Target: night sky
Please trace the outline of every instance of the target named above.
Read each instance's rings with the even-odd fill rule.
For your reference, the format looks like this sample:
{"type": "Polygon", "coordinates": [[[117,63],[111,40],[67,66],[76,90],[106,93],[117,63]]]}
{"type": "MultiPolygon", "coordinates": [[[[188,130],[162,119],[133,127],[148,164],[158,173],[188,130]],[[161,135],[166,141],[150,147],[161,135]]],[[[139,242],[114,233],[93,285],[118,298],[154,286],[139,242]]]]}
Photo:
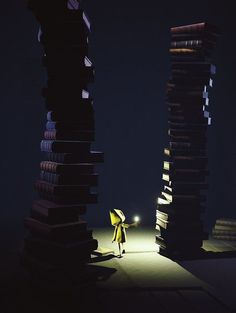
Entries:
{"type": "MultiPolygon", "coordinates": [[[[209,168],[210,172],[206,224],[212,225],[217,217],[235,217],[236,199],[234,195],[236,188],[236,167],[235,163],[236,153],[235,126],[236,106],[235,83],[236,62],[235,27],[235,10],[229,4],[212,1],[158,1],[154,0],[136,1],[86,0],[84,4],[93,26],[93,31],[90,37],[90,56],[96,68],[96,78],[92,91],[96,116],[96,141],[92,148],[105,152],[105,164],[97,166],[100,174],[99,191],[99,205],[90,207],[86,218],[91,226],[110,225],[108,212],[110,208],[117,207],[123,209],[127,216],[127,221],[135,214],[139,214],[145,223],[155,225],[155,200],[162,187],[161,177],[163,158],[163,149],[167,143],[167,108],[165,104],[165,87],[169,73],[169,62],[168,47],[170,40],[169,27],[205,21],[218,25],[222,33],[215,51],[213,63],[218,67],[210,99],[210,108],[213,124],[209,129],[209,168]]],[[[1,204],[0,219],[2,232],[13,226],[16,233],[23,228],[23,218],[29,214],[32,200],[37,198],[32,185],[39,174],[39,163],[42,158],[39,146],[46,120],[44,101],[39,94],[46,78],[41,62],[42,49],[37,41],[37,22],[22,0],[4,0],[1,4],[0,32],[1,44],[0,72],[1,130],[1,204]]]]}

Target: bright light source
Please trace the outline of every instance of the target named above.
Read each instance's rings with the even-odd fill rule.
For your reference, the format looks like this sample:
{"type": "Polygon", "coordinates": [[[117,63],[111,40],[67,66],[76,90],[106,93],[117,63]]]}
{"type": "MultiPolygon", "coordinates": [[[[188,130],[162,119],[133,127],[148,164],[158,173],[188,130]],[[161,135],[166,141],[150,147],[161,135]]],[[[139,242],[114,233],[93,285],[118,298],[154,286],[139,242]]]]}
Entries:
{"type": "Polygon", "coordinates": [[[139,216],[135,216],[134,218],[134,222],[136,222],[136,223],[140,221],[140,217],[139,216]]]}

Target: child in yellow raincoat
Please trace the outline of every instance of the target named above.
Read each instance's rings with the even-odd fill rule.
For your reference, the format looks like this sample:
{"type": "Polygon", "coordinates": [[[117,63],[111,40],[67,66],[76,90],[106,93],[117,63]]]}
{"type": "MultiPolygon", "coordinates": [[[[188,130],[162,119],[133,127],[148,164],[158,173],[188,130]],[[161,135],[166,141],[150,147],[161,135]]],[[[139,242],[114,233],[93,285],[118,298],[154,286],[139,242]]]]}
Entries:
{"type": "Polygon", "coordinates": [[[124,213],[120,210],[116,208],[117,209],[114,209],[110,210],[110,214],[111,224],[116,227],[115,228],[112,240],[113,243],[114,241],[118,243],[119,251],[119,255],[117,256],[121,258],[125,251],[123,248],[123,243],[125,243],[127,238],[126,237],[126,228],[135,227],[137,227],[139,223],[137,222],[130,224],[128,224],[124,223],[125,219],[125,217],[124,213]]]}

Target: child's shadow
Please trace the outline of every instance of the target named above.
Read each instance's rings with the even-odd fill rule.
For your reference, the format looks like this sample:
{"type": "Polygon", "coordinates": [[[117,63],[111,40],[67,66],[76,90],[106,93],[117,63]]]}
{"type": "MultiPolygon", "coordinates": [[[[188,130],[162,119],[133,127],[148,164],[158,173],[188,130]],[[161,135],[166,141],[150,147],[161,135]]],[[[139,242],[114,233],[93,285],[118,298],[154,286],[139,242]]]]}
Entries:
{"type": "Polygon", "coordinates": [[[102,256],[98,256],[91,259],[89,263],[96,263],[110,260],[114,258],[115,258],[117,257],[113,254],[109,254],[109,255],[102,256]]]}

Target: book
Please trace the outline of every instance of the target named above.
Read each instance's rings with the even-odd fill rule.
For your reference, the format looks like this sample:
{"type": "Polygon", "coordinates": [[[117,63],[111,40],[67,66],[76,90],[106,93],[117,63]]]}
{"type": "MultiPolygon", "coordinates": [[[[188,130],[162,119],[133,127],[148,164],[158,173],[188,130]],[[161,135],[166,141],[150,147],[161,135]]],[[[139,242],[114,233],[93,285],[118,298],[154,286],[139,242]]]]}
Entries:
{"type": "Polygon", "coordinates": [[[170,30],[171,34],[188,33],[195,33],[200,32],[200,33],[204,32],[208,32],[212,33],[216,35],[219,35],[219,29],[216,27],[210,24],[205,22],[200,22],[202,23],[198,23],[181,26],[173,27],[170,30]]]}
{"type": "Polygon", "coordinates": [[[77,265],[78,266],[80,262],[85,263],[89,261],[90,257],[92,251],[97,249],[98,245],[97,240],[93,239],[84,240],[78,241],[74,241],[70,243],[61,243],[31,236],[24,239],[24,248],[31,256],[35,257],[39,260],[48,262],[54,265],[67,266],[77,265]]]}
{"type": "MultiPolygon", "coordinates": [[[[199,72],[212,74],[212,75],[216,74],[216,66],[210,63],[204,62],[200,63],[190,62],[182,63],[184,62],[172,62],[171,65],[171,70],[177,70],[189,72],[198,73],[199,72]]],[[[172,42],[171,45],[179,45],[185,42],[185,43],[189,44],[195,41],[193,40],[189,41],[179,42],[172,42]]]]}
{"type": "Polygon", "coordinates": [[[35,189],[40,192],[55,195],[64,196],[62,195],[68,196],[72,196],[70,197],[77,196],[81,196],[85,195],[85,196],[89,194],[89,186],[87,185],[57,185],[48,183],[44,181],[38,180],[35,183],[35,189]]]}
{"type": "Polygon", "coordinates": [[[204,149],[175,149],[165,148],[164,151],[164,155],[171,157],[175,157],[179,156],[183,157],[187,156],[192,157],[205,157],[206,155],[206,150],[204,149]]]}
{"type": "Polygon", "coordinates": [[[90,146],[90,142],[80,141],[71,141],[53,140],[42,140],[40,146],[42,152],[47,152],[70,153],[74,153],[72,152],[79,153],[84,153],[89,154],[90,146]]]}
{"type": "Polygon", "coordinates": [[[184,143],[188,143],[197,146],[204,147],[206,145],[207,139],[205,134],[205,136],[201,136],[201,134],[199,137],[195,136],[189,136],[169,135],[170,141],[171,142],[175,142],[180,143],[178,142],[184,143]]]}
{"type": "Polygon", "coordinates": [[[220,225],[225,226],[223,225],[228,226],[236,226],[236,219],[232,218],[219,218],[216,220],[216,224],[214,225],[220,225]]]}
{"type": "Polygon", "coordinates": [[[162,176],[162,180],[168,182],[176,182],[174,181],[180,182],[199,183],[205,184],[206,178],[206,174],[202,173],[196,173],[192,172],[187,173],[179,172],[173,172],[169,174],[167,173],[163,173],[162,176]]]}
{"type": "Polygon", "coordinates": [[[30,212],[30,216],[35,219],[43,223],[50,224],[54,224],[69,223],[78,221],[78,216],[84,214],[86,211],[86,206],[84,205],[61,205],[41,199],[42,200],[37,200],[33,201],[32,207],[30,212]]]}
{"type": "Polygon", "coordinates": [[[52,153],[50,152],[45,154],[46,161],[47,160],[52,162],[68,164],[79,163],[88,163],[86,162],[93,163],[103,163],[104,161],[104,154],[103,152],[95,151],[88,151],[90,152],[83,151],[83,153],[52,153]]]}
{"type": "Polygon", "coordinates": [[[80,61],[76,62],[72,60],[67,62],[63,61],[59,64],[54,62],[49,63],[49,61],[44,59],[43,64],[46,69],[47,74],[49,78],[47,82],[47,87],[50,91],[55,90],[56,87],[63,89],[68,90],[75,90],[76,86],[83,86],[90,83],[94,82],[95,69],[92,67],[81,66],[80,61]],[[67,77],[70,77],[70,80],[66,80],[67,77]],[[78,72],[81,74],[78,76],[78,72]]]}
{"type": "Polygon", "coordinates": [[[193,141],[192,140],[188,141],[189,142],[176,140],[174,141],[170,141],[169,144],[170,149],[183,149],[187,148],[194,149],[206,149],[206,142],[202,141],[201,142],[193,141]]]}
{"type": "Polygon", "coordinates": [[[40,164],[40,169],[43,171],[45,171],[58,174],[71,175],[75,176],[76,175],[93,174],[94,166],[93,164],[89,163],[68,164],[59,163],[48,161],[42,161],[40,164]]]}
{"type": "Polygon", "coordinates": [[[53,130],[49,130],[51,131],[46,130],[44,133],[44,139],[48,140],[71,141],[94,141],[95,139],[95,132],[93,131],[88,131],[80,130],[82,131],[77,131],[53,130]]]}
{"type": "Polygon", "coordinates": [[[88,103],[85,105],[79,105],[75,111],[71,110],[68,111],[64,110],[63,111],[57,110],[47,112],[47,120],[50,122],[56,121],[71,122],[69,121],[75,122],[87,120],[93,120],[94,118],[94,110],[92,104],[93,103],[88,103]]]}
{"type": "Polygon", "coordinates": [[[190,40],[183,40],[175,41],[171,41],[171,43],[170,45],[172,49],[175,48],[190,48],[198,50],[199,49],[203,49],[201,50],[207,49],[211,49],[214,47],[214,43],[208,40],[200,39],[192,39],[194,40],[188,39],[190,40]]]}
{"type": "Polygon", "coordinates": [[[61,121],[57,122],[49,122],[49,120],[46,124],[46,130],[51,131],[57,130],[64,131],[77,131],[77,132],[81,130],[94,131],[95,127],[94,120],[90,119],[92,120],[88,120],[73,122],[65,122],[61,121]]]}
{"type": "Polygon", "coordinates": [[[220,235],[225,236],[236,236],[236,227],[233,231],[232,229],[228,230],[221,230],[213,228],[212,232],[212,236],[222,236],[220,235]]]}
{"type": "Polygon", "coordinates": [[[213,238],[221,240],[232,241],[236,241],[236,236],[232,235],[218,235],[214,234],[213,238]]]}
{"type": "Polygon", "coordinates": [[[236,225],[221,225],[215,224],[214,228],[213,229],[213,230],[218,231],[218,230],[221,231],[229,231],[227,230],[231,231],[235,231],[236,233],[236,225]]]}
{"type": "Polygon", "coordinates": [[[206,196],[204,195],[185,195],[173,194],[166,192],[166,190],[160,193],[171,203],[175,203],[179,205],[186,205],[193,206],[198,205],[200,206],[202,202],[206,201],[206,196]]]}
{"type": "Polygon", "coordinates": [[[98,201],[98,197],[97,193],[93,192],[92,193],[84,194],[78,193],[74,195],[63,193],[64,194],[58,193],[60,194],[55,194],[51,193],[46,190],[47,191],[40,189],[37,190],[40,197],[40,198],[53,202],[57,204],[68,204],[66,205],[75,204],[96,204],[98,201]]]}
{"type": "Polygon", "coordinates": [[[178,241],[181,241],[183,243],[192,242],[196,241],[202,244],[202,241],[206,239],[208,235],[204,230],[202,225],[196,225],[194,226],[190,224],[188,227],[188,225],[179,227],[171,226],[173,227],[168,227],[168,229],[163,228],[156,224],[157,237],[158,236],[159,236],[164,239],[165,242],[171,242],[177,244],[178,241]]]}
{"type": "MultiPolygon", "coordinates": [[[[190,79],[189,77],[184,78],[184,77],[178,77],[174,78],[171,78],[169,81],[170,84],[176,84],[184,86],[189,86],[191,89],[193,85],[211,86],[212,88],[213,84],[213,79],[209,77],[204,77],[194,78],[190,79]]],[[[177,59],[177,58],[178,57],[174,58],[177,59]]],[[[180,58],[179,56],[178,58],[180,58]]]]}
{"type": "Polygon", "coordinates": [[[199,195],[201,191],[204,191],[208,189],[208,184],[204,181],[205,182],[201,182],[194,180],[194,179],[190,181],[186,180],[178,180],[172,179],[174,180],[165,181],[164,189],[168,188],[171,192],[178,194],[186,194],[186,195],[190,194],[195,195],[199,195]]]}
{"type": "Polygon", "coordinates": [[[40,176],[40,180],[42,180],[52,184],[63,185],[82,185],[97,186],[98,184],[98,174],[80,175],[76,173],[70,174],[55,174],[50,172],[42,171],[41,170],[40,176]]]}
{"type": "Polygon", "coordinates": [[[185,157],[187,158],[176,158],[172,160],[174,161],[164,161],[163,165],[163,169],[169,171],[177,169],[189,169],[202,170],[206,170],[207,162],[207,158],[200,158],[202,157],[196,158],[191,158],[185,157]]]}
{"type": "Polygon", "coordinates": [[[202,123],[204,122],[199,123],[195,122],[193,123],[189,122],[189,123],[184,121],[180,122],[172,122],[169,120],[168,119],[168,124],[170,129],[181,129],[198,130],[206,130],[208,126],[211,122],[211,118],[206,119],[206,122],[202,123]]]}
{"type": "Polygon", "coordinates": [[[41,34],[38,37],[39,42],[43,44],[43,45],[47,45],[49,43],[62,43],[68,45],[84,45],[88,43],[88,34],[85,27],[83,30],[81,27],[81,23],[77,22],[66,22],[61,25],[61,23],[55,23],[58,28],[58,30],[51,25],[47,28],[43,25],[41,34]]]}
{"type": "Polygon", "coordinates": [[[44,235],[55,236],[55,237],[61,235],[62,237],[66,235],[68,233],[73,233],[76,231],[82,232],[86,232],[87,230],[87,222],[83,221],[78,221],[71,223],[65,223],[53,225],[43,223],[35,219],[28,217],[29,218],[25,218],[24,222],[26,227],[31,230],[40,234],[44,235]]]}
{"type": "Polygon", "coordinates": [[[167,200],[163,194],[161,194],[157,199],[157,209],[165,213],[169,214],[173,212],[181,214],[187,214],[191,212],[191,213],[195,214],[196,212],[199,213],[203,213],[205,209],[202,203],[201,204],[198,202],[192,203],[190,204],[186,202],[186,203],[171,202],[167,200]],[[190,209],[191,206],[191,211],[190,209]]]}
{"type": "Polygon", "coordinates": [[[79,94],[78,97],[72,97],[71,98],[69,94],[67,100],[71,100],[70,101],[65,101],[64,97],[56,97],[57,102],[54,99],[46,98],[45,106],[47,110],[50,110],[60,112],[61,115],[65,114],[65,116],[70,113],[67,112],[73,112],[74,116],[76,117],[76,116],[81,114],[81,107],[86,106],[92,106],[93,104],[93,99],[91,98],[81,98],[79,94]],[[65,106],[65,102],[67,103],[66,108],[65,106]]]}
{"type": "Polygon", "coordinates": [[[197,210],[192,210],[194,211],[189,210],[184,212],[179,212],[178,210],[174,210],[170,208],[166,210],[166,212],[161,211],[161,206],[157,206],[156,214],[156,218],[157,218],[166,222],[183,221],[181,222],[185,221],[187,223],[190,218],[193,222],[193,220],[197,220],[196,221],[200,219],[202,212],[197,210]]]}

